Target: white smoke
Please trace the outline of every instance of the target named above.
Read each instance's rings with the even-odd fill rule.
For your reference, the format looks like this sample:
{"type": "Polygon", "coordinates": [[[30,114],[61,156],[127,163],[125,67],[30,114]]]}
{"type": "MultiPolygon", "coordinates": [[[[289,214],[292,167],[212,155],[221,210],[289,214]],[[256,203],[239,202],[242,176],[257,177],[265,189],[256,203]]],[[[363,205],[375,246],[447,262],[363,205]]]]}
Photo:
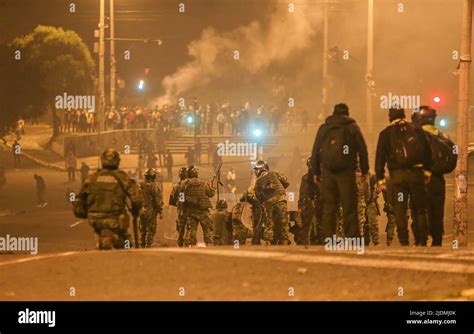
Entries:
{"type": "MultiPolygon", "coordinates": [[[[266,24],[256,21],[227,32],[219,32],[211,27],[204,30],[199,40],[195,40],[188,45],[188,53],[192,60],[178,69],[175,73],[167,76],[163,79],[162,84],[165,90],[165,94],[154,101],[154,104],[174,103],[180,96],[198,86],[202,87],[216,79],[225,77],[233,67],[238,66],[250,74],[254,75],[264,70],[271,64],[283,62],[293,55],[309,47],[311,43],[311,39],[321,27],[323,6],[306,6],[307,0],[295,2],[294,12],[290,12],[289,4],[281,3],[270,13],[266,24]],[[235,50],[239,51],[239,60],[234,59],[235,50]]],[[[319,56],[315,55],[315,60],[319,56]]]]}

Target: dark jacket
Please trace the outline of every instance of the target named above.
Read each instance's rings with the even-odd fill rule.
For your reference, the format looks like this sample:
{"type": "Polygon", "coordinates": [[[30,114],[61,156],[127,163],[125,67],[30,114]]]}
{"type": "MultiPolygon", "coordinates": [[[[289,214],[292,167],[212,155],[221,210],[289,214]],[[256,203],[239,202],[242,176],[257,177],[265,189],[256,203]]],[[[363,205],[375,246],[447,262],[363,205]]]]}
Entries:
{"type": "Polygon", "coordinates": [[[357,163],[359,162],[362,173],[366,175],[369,171],[368,153],[365,141],[361,131],[355,120],[348,116],[340,115],[332,115],[327,117],[325,123],[320,126],[313,145],[311,161],[311,175],[321,176],[321,167],[320,146],[330,126],[335,124],[347,126],[349,129],[351,134],[351,138],[348,144],[351,149],[355,150],[356,154],[353,155],[353,161],[351,168],[355,171],[357,167],[357,163]]]}
{"type": "MultiPolygon", "coordinates": [[[[385,169],[386,164],[389,171],[404,168],[403,166],[399,166],[393,159],[391,153],[394,148],[391,147],[390,140],[391,136],[397,136],[397,133],[393,133],[399,128],[394,126],[394,122],[398,122],[401,120],[395,120],[380,133],[377,145],[375,167],[375,172],[378,180],[384,179],[385,169]]],[[[425,170],[431,171],[432,165],[433,165],[431,149],[429,142],[422,128],[416,125],[409,123],[415,130],[417,134],[417,141],[422,149],[423,153],[419,156],[419,160],[413,165],[421,167],[425,170]]],[[[402,122],[406,122],[404,119],[402,122]]]]}

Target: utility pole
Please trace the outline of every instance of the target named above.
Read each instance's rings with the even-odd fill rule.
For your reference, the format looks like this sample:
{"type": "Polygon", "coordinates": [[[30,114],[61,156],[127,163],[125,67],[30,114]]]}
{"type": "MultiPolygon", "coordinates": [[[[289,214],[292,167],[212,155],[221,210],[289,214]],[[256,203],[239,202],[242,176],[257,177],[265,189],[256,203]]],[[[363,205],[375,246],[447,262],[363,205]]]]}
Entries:
{"type": "Polygon", "coordinates": [[[467,246],[468,240],[467,212],[468,206],[468,154],[469,100],[469,93],[471,54],[472,22],[472,0],[463,0],[462,36],[460,57],[459,80],[458,102],[457,135],[458,161],[455,173],[454,219],[454,236],[459,246],[467,246]]]}
{"type": "Polygon", "coordinates": [[[366,117],[368,138],[370,143],[374,142],[373,141],[373,116],[372,95],[371,88],[369,83],[372,79],[373,71],[373,44],[374,40],[373,36],[374,30],[374,0],[368,0],[368,9],[367,42],[367,55],[366,84],[366,117]]]}
{"type": "Polygon", "coordinates": [[[114,19],[114,0],[110,0],[110,99],[111,109],[115,110],[116,104],[116,71],[115,50],[115,42],[114,19]]]}
{"type": "Polygon", "coordinates": [[[325,0],[324,7],[324,26],[323,31],[324,29],[323,36],[323,66],[322,89],[322,109],[321,113],[324,118],[326,116],[327,108],[327,97],[328,91],[327,93],[328,70],[328,50],[329,46],[328,37],[328,0],[325,0]]]}
{"type": "Polygon", "coordinates": [[[105,108],[104,79],[104,68],[105,38],[104,34],[105,22],[105,0],[100,0],[100,12],[99,35],[99,77],[98,86],[99,98],[99,111],[98,115],[99,121],[99,132],[103,132],[105,129],[105,108]]]}

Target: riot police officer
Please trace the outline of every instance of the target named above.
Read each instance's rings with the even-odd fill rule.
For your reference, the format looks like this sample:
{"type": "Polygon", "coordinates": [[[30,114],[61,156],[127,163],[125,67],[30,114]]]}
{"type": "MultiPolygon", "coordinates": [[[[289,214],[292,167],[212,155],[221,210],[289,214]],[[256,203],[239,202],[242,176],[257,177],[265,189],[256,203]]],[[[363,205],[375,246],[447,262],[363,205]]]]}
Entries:
{"type": "Polygon", "coordinates": [[[156,181],[157,171],[153,168],[149,168],[144,175],[145,179],[140,185],[143,197],[143,206],[140,212],[140,223],[139,225],[140,229],[141,247],[146,248],[151,247],[156,233],[157,223],[156,219],[158,214],[159,214],[161,220],[163,218],[162,207],[163,209],[162,190],[156,181]]]}
{"type": "Polygon", "coordinates": [[[101,160],[102,168],[90,175],[84,180],[79,197],[84,204],[89,224],[93,228],[96,235],[97,245],[97,249],[125,248],[127,240],[130,244],[130,236],[128,232],[129,224],[129,217],[126,210],[127,206],[127,199],[130,199],[131,205],[129,209],[134,217],[137,217],[142,206],[141,192],[134,180],[130,178],[124,171],[119,170],[120,156],[118,152],[113,149],[106,149],[101,156],[101,160]]]}
{"type": "Polygon", "coordinates": [[[265,245],[278,244],[289,245],[289,226],[287,208],[286,193],[285,189],[289,186],[288,180],[278,172],[269,170],[268,164],[262,160],[258,160],[254,168],[255,174],[257,178],[255,185],[255,193],[258,200],[264,208],[265,213],[264,230],[263,234],[265,245]]]}
{"type": "Polygon", "coordinates": [[[209,211],[212,207],[211,200],[209,199],[215,195],[215,186],[208,183],[198,178],[198,169],[194,166],[190,166],[187,170],[188,179],[185,181],[183,189],[184,199],[184,212],[186,220],[184,239],[184,246],[193,246],[197,244],[197,229],[199,224],[203,231],[205,245],[212,245],[212,223],[210,217],[209,211]]]}
{"type": "Polygon", "coordinates": [[[184,237],[186,221],[186,217],[184,211],[184,195],[183,191],[185,182],[187,178],[187,168],[182,166],[179,170],[179,176],[180,180],[174,185],[170,195],[169,205],[177,207],[177,211],[176,230],[178,234],[177,239],[177,243],[179,247],[184,247],[184,237]]]}

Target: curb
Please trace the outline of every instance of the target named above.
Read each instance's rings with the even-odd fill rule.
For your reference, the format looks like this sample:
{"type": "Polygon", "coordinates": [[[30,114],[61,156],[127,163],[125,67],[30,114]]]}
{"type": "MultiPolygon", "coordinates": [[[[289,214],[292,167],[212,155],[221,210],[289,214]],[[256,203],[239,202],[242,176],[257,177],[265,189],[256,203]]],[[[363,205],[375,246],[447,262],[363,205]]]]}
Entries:
{"type": "MultiPolygon", "coordinates": [[[[23,152],[21,152],[20,155],[44,167],[61,171],[66,172],[66,168],[58,165],[46,162],[42,160],[40,160],[27,153],[23,152]]],[[[12,148],[12,145],[7,143],[8,144],[3,144],[10,149],[12,148]]]]}

